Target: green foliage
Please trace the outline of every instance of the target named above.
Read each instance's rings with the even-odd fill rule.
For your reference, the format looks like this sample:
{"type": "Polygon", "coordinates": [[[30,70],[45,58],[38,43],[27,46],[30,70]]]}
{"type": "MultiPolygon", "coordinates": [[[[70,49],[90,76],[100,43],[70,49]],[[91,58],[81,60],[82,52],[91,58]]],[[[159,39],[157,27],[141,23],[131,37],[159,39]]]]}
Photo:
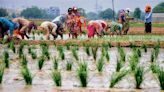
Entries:
{"type": "Polygon", "coordinates": [[[86,45],[85,50],[88,56],[92,55],[91,54],[90,51],[90,47],[88,45],[87,47],[86,45]]]}
{"type": "Polygon", "coordinates": [[[118,47],[118,51],[120,56],[120,60],[125,62],[126,55],[124,49],[122,47],[118,46],[117,49],[118,47]]]}
{"type": "Polygon", "coordinates": [[[164,13],[164,2],[162,2],[160,3],[153,8],[153,13],[164,13]]]}
{"type": "Polygon", "coordinates": [[[21,60],[21,65],[22,67],[27,66],[28,61],[27,60],[25,55],[22,55],[21,60]]]}
{"type": "Polygon", "coordinates": [[[32,51],[31,52],[32,59],[36,59],[37,57],[37,56],[36,52],[32,51]]]}
{"type": "Polygon", "coordinates": [[[26,67],[22,67],[21,69],[21,73],[26,83],[26,85],[32,85],[32,81],[33,79],[32,75],[27,66],[26,67]]]}
{"type": "Polygon", "coordinates": [[[92,47],[92,53],[94,60],[96,60],[98,47],[97,45],[96,47],[92,47]]]}
{"type": "Polygon", "coordinates": [[[58,59],[55,58],[53,62],[53,69],[56,70],[58,69],[58,59]]]}
{"type": "Polygon", "coordinates": [[[102,55],[101,58],[97,61],[96,65],[99,72],[102,72],[103,71],[104,63],[105,65],[104,58],[102,55]]]}
{"type": "Polygon", "coordinates": [[[144,70],[143,67],[137,67],[134,73],[135,76],[136,86],[137,89],[140,89],[140,86],[143,81],[144,70]]]}
{"type": "Polygon", "coordinates": [[[141,46],[142,50],[143,48],[146,53],[147,51],[148,46],[145,44],[144,44],[141,46]]]}
{"type": "Polygon", "coordinates": [[[79,64],[79,68],[77,70],[77,74],[80,81],[82,87],[87,87],[88,81],[88,72],[87,63],[84,62],[79,64]]]}
{"type": "Polygon", "coordinates": [[[39,70],[41,70],[44,64],[45,60],[44,56],[42,56],[39,58],[38,65],[39,70]]]}
{"type": "Polygon", "coordinates": [[[117,71],[118,73],[123,66],[123,62],[121,60],[117,60],[116,72],[117,71]]]}
{"type": "Polygon", "coordinates": [[[62,84],[62,79],[60,71],[54,70],[52,72],[52,78],[56,86],[61,86],[62,84]]]}
{"type": "Polygon", "coordinates": [[[128,71],[119,71],[121,72],[117,72],[112,75],[110,84],[110,88],[112,88],[120,81],[127,75],[128,71]]]}
{"type": "Polygon", "coordinates": [[[16,51],[16,47],[15,49],[14,42],[12,41],[8,44],[8,48],[10,48],[15,54],[16,51]]]}
{"type": "Polygon", "coordinates": [[[0,85],[2,83],[4,72],[5,67],[4,64],[0,64],[0,85]]]}
{"type": "Polygon", "coordinates": [[[113,17],[113,10],[109,8],[105,10],[100,12],[99,15],[101,18],[106,19],[112,19],[113,17]]]}
{"type": "Polygon", "coordinates": [[[141,18],[141,12],[140,8],[135,8],[133,16],[134,18],[139,19],[141,18]]]}
{"type": "Polygon", "coordinates": [[[8,14],[7,9],[1,8],[0,9],[0,17],[4,17],[9,15],[8,14]]]}
{"type": "Polygon", "coordinates": [[[59,53],[59,57],[63,60],[65,59],[65,56],[63,46],[58,46],[57,49],[59,53]]]}
{"type": "Polygon", "coordinates": [[[133,51],[133,55],[131,57],[130,55],[130,59],[129,63],[130,61],[130,66],[132,71],[136,71],[135,70],[138,64],[139,60],[139,56],[136,51],[133,51]]]}
{"type": "Polygon", "coordinates": [[[49,61],[50,58],[49,48],[48,44],[44,43],[41,43],[40,45],[42,49],[42,56],[46,57],[49,61]]]}
{"type": "Polygon", "coordinates": [[[153,63],[152,63],[150,67],[153,73],[157,73],[160,69],[159,64],[158,66],[155,62],[153,63]]]}
{"type": "Polygon", "coordinates": [[[73,58],[74,57],[78,62],[79,59],[77,51],[78,50],[74,47],[74,49],[73,47],[71,51],[72,51],[73,58]]]}
{"type": "Polygon", "coordinates": [[[66,65],[66,69],[67,71],[71,71],[72,69],[72,67],[73,63],[71,61],[67,61],[66,65]]]}
{"type": "Polygon", "coordinates": [[[164,90],[164,69],[159,69],[157,73],[158,81],[159,79],[161,89],[164,90]]]}
{"type": "Polygon", "coordinates": [[[4,51],[3,54],[3,62],[5,63],[5,67],[8,68],[9,68],[9,55],[7,51],[4,51]]]}

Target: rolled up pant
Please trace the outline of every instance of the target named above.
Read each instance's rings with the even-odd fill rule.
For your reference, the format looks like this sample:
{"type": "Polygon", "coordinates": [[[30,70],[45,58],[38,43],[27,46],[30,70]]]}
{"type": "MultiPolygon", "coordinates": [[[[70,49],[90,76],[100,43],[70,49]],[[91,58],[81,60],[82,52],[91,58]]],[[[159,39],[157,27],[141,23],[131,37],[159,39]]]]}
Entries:
{"type": "Polygon", "coordinates": [[[149,23],[145,23],[145,32],[147,33],[151,33],[152,29],[152,25],[150,21],[149,23]]]}

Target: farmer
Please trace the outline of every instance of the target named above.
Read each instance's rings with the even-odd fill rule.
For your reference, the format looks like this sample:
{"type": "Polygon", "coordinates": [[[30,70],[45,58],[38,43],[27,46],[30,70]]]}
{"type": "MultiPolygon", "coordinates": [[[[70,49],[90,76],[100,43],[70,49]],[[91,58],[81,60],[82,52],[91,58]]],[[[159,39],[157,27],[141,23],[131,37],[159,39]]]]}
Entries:
{"type": "Polygon", "coordinates": [[[126,22],[125,20],[124,30],[123,34],[127,34],[129,30],[130,26],[129,22],[131,22],[129,21],[135,19],[129,16],[131,15],[128,13],[130,13],[130,9],[128,7],[126,10],[125,17],[126,22]]]}
{"type": "Polygon", "coordinates": [[[123,26],[122,30],[123,30],[124,33],[125,21],[126,23],[125,10],[123,9],[122,8],[119,12],[119,24],[120,22],[123,26]]]}
{"type": "Polygon", "coordinates": [[[5,35],[9,35],[9,38],[13,35],[13,31],[18,28],[19,25],[18,24],[13,22],[10,20],[6,18],[0,17],[0,33],[1,37],[0,38],[4,38],[5,35]],[[9,30],[9,34],[8,33],[9,30]]]}
{"type": "Polygon", "coordinates": [[[98,21],[100,23],[101,23],[103,29],[103,33],[104,35],[106,31],[107,32],[109,27],[106,21],[102,20],[95,20],[98,21]]]}
{"type": "Polygon", "coordinates": [[[53,20],[51,21],[57,25],[57,27],[56,31],[57,35],[58,35],[62,36],[60,37],[63,38],[64,28],[65,23],[67,19],[67,15],[61,15],[57,17],[53,20]]]}
{"type": "Polygon", "coordinates": [[[102,36],[103,28],[100,22],[93,20],[91,22],[90,20],[87,27],[88,31],[88,37],[90,38],[94,37],[95,34],[99,35],[97,36],[102,36]]]}
{"type": "Polygon", "coordinates": [[[28,20],[23,18],[15,18],[11,21],[18,23],[19,23],[19,27],[18,30],[15,30],[13,36],[15,36],[19,38],[20,38],[21,35],[21,39],[24,39],[24,35],[27,39],[29,39],[29,35],[28,37],[27,32],[30,33],[32,29],[37,29],[37,27],[34,22],[28,20]]]}
{"type": "Polygon", "coordinates": [[[124,26],[120,23],[119,23],[112,21],[110,28],[110,33],[111,31],[112,35],[115,33],[119,34],[120,36],[122,32],[122,28],[124,26]],[[118,31],[120,32],[117,32],[118,31]]]}
{"type": "Polygon", "coordinates": [[[152,16],[151,7],[152,6],[148,5],[145,7],[145,32],[147,33],[151,33],[152,27],[152,22],[151,24],[152,20],[152,16]]]}
{"type": "Polygon", "coordinates": [[[40,26],[39,25],[37,29],[41,31],[46,32],[45,36],[47,37],[45,38],[49,40],[50,38],[49,37],[51,33],[54,38],[55,40],[57,38],[58,34],[61,36],[61,38],[63,38],[62,33],[58,33],[57,30],[57,25],[55,23],[47,21],[43,22],[40,26]],[[60,35],[60,34],[61,34],[62,35],[60,35]]]}

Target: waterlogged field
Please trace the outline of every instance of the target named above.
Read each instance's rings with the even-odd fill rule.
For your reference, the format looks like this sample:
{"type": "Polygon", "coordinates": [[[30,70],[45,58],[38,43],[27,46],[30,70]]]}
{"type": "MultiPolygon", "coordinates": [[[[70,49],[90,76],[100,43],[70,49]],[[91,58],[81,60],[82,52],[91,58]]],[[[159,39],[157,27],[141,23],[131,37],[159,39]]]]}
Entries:
{"type": "Polygon", "coordinates": [[[103,45],[100,47],[95,46],[91,47],[86,45],[82,47],[76,46],[72,46],[68,45],[64,46],[49,45],[45,43],[40,44],[36,45],[28,45],[23,42],[18,45],[14,45],[12,41],[8,44],[2,45],[0,47],[0,59],[1,57],[0,63],[1,67],[0,68],[0,92],[14,92],[29,91],[34,92],[39,91],[43,92],[48,91],[62,91],[75,92],[80,91],[84,92],[89,91],[99,92],[104,91],[115,91],[119,92],[126,91],[137,91],[136,89],[140,89],[138,91],[142,91],[159,92],[164,88],[164,49],[160,47],[159,43],[153,48],[146,48],[148,47],[145,43],[142,47],[131,46],[131,48],[127,48],[119,46],[117,47],[110,47],[110,45],[103,45]],[[87,89],[80,88],[85,86],[87,89]]]}

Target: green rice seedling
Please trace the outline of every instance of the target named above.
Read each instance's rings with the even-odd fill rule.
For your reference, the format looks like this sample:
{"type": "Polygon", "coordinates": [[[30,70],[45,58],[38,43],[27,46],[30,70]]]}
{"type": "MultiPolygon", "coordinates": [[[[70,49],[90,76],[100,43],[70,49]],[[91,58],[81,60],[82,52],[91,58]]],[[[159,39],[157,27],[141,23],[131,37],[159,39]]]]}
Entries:
{"type": "Polygon", "coordinates": [[[79,59],[78,55],[77,50],[76,48],[72,48],[72,51],[71,49],[73,57],[78,61],[79,59]]]}
{"type": "Polygon", "coordinates": [[[65,59],[65,56],[63,46],[58,46],[57,49],[59,53],[59,57],[63,60],[65,59]]]}
{"type": "Polygon", "coordinates": [[[139,89],[140,89],[140,86],[143,81],[144,70],[143,67],[137,67],[134,73],[135,77],[134,75],[136,83],[136,88],[139,89]]]}
{"type": "Polygon", "coordinates": [[[67,61],[66,65],[66,69],[67,71],[71,71],[72,69],[72,67],[73,63],[71,61],[67,61]]]}
{"type": "Polygon", "coordinates": [[[151,56],[151,62],[155,62],[155,58],[154,51],[152,51],[151,56]]]}
{"type": "Polygon", "coordinates": [[[104,63],[105,65],[104,61],[104,57],[102,55],[101,58],[97,61],[96,66],[98,71],[101,72],[103,71],[104,63]]]}
{"type": "Polygon", "coordinates": [[[80,65],[79,66],[77,70],[77,74],[80,81],[81,87],[87,87],[88,81],[88,72],[87,63],[83,62],[78,64],[80,65]]]}
{"type": "Polygon", "coordinates": [[[96,60],[98,47],[97,45],[96,47],[92,47],[92,53],[94,60],[96,60]]]}
{"type": "Polygon", "coordinates": [[[121,60],[117,60],[116,72],[117,71],[118,73],[123,66],[123,62],[121,60]]]}
{"type": "Polygon", "coordinates": [[[105,56],[108,62],[110,61],[110,57],[108,53],[108,52],[107,50],[105,56]]]}
{"type": "Polygon", "coordinates": [[[102,49],[103,47],[107,52],[108,50],[109,44],[105,43],[103,43],[102,45],[102,49]]]}
{"type": "Polygon", "coordinates": [[[157,73],[160,69],[159,65],[158,65],[154,62],[153,62],[150,67],[153,73],[157,73]]]}
{"type": "Polygon", "coordinates": [[[45,61],[45,57],[43,56],[41,56],[38,61],[38,66],[39,70],[41,70],[43,66],[45,61]]]}
{"type": "Polygon", "coordinates": [[[14,42],[12,41],[8,44],[8,48],[10,48],[15,54],[16,51],[16,47],[15,49],[14,42]]]}
{"type": "Polygon", "coordinates": [[[157,73],[157,75],[160,85],[161,89],[164,90],[164,69],[159,69],[157,73]]]}
{"type": "Polygon", "coordinates": [[[36,59],[37,57],[37,56],[36,52],[32,51],[31,50],[31,55],[32,59],[36,59]]]}
{"type": "Polygon", "coordinates": [[[31,54],[32,50],[32,49],[29,45],[28,49],[28,53],[31,54]]]}
{"type": "Polygon", "coordinates": [[[117,72],[113,74],[111,78],[110,85],[109,87],[112,88],[120,81],[127,75],[128,71],[119,71],[121,72],[117,72]]]}
{"type": "Polygon", "coordinates": [[[52,72],[52,78],[56,86],[61,86],[62,84],[62,77],[60,71],[54,70],[52,72]]]}
{"type": "Polygon", "coordinates": [[[109,41],[108,44],[109,48],[113,47],[112,46],[112,45],[109,41]]]}
{"type": "Polygon", "coordinates": [[[22,55],[21,61],[21,65],[22,67],[27,66],[28,61],[27,60],[25,55],[22,55]]]}
{"type": "Polygon", "coordinates": [[[139,48],[135,49],[137,50],[137,53],[140,58],[141,56],[141,52],[139,48]]]}
{"type": "Polygon", "coordinates": [[[66,44],[66,49],[69,50],[70,50],[70,44],[66,44]]]}
{"type": "Polygon", "coordinates": [[[0,84],[2,84],[2,83],[4,72],[5,67],[4,64],[0,64],[0,84]]]}
{"type": "Polygon", "coordinates": [[[140,47],[145,50],[144,51],[144,52],[148,52],[147,51],[148,46],[145,44],[144,44],[140,47]]]}
{"type": "Polygon", "coordinates": [[[21,70],[21,74],[23,77],[26,83],[26,85],[32,85],[32,82],[33,78],[31,73],[27,66],[26,67],[22,67],[21,70]]]}
{"type": "Polygon", "coordinates": [[[53,62],[53,66],[54,70],[57,70],[58,68],[58,59],[55,58],[53,62]]]}
{"type": "Polygon", "coordinates": [[[19,57],[20,59],[23,54],[23,52],[24,46],[27,44],[25,42],[21,42],[20,47],[18,49],[19,57]]]}
{"type": "Polygon", "coordinates": [[[120,57],[121,61],[124,61],[125,62],[126,55],[124,49],[122,47],[118,46],[118,50],[120,57]]]}
{"type": "Polygon", "coordinates": [[[136,48],[136,45],[134,43],[130,43],[130,46],[128,47],[132,48],[136,48]]]}
{"type": "Polygon", "coordinates": [[[132,56],[130,56],[130,66],[132,71],[135,71],[135,69],[139,61],[139,57],[137,53],[135,52],[134,51],[132,56]]]}
{"type": "Polygon", "coordinates": [[[5,67],[8,68],[9,68],[9,55],[7,51],[4,51],[3,54],[3,60],[5,64],[5,67]]]}
{"type": "Polygon", "coordinates": [[[89,56],[91,55],[90,51],[90,47],[88,46],[86,46],[85,49],[86,54],[89,56]]]}

